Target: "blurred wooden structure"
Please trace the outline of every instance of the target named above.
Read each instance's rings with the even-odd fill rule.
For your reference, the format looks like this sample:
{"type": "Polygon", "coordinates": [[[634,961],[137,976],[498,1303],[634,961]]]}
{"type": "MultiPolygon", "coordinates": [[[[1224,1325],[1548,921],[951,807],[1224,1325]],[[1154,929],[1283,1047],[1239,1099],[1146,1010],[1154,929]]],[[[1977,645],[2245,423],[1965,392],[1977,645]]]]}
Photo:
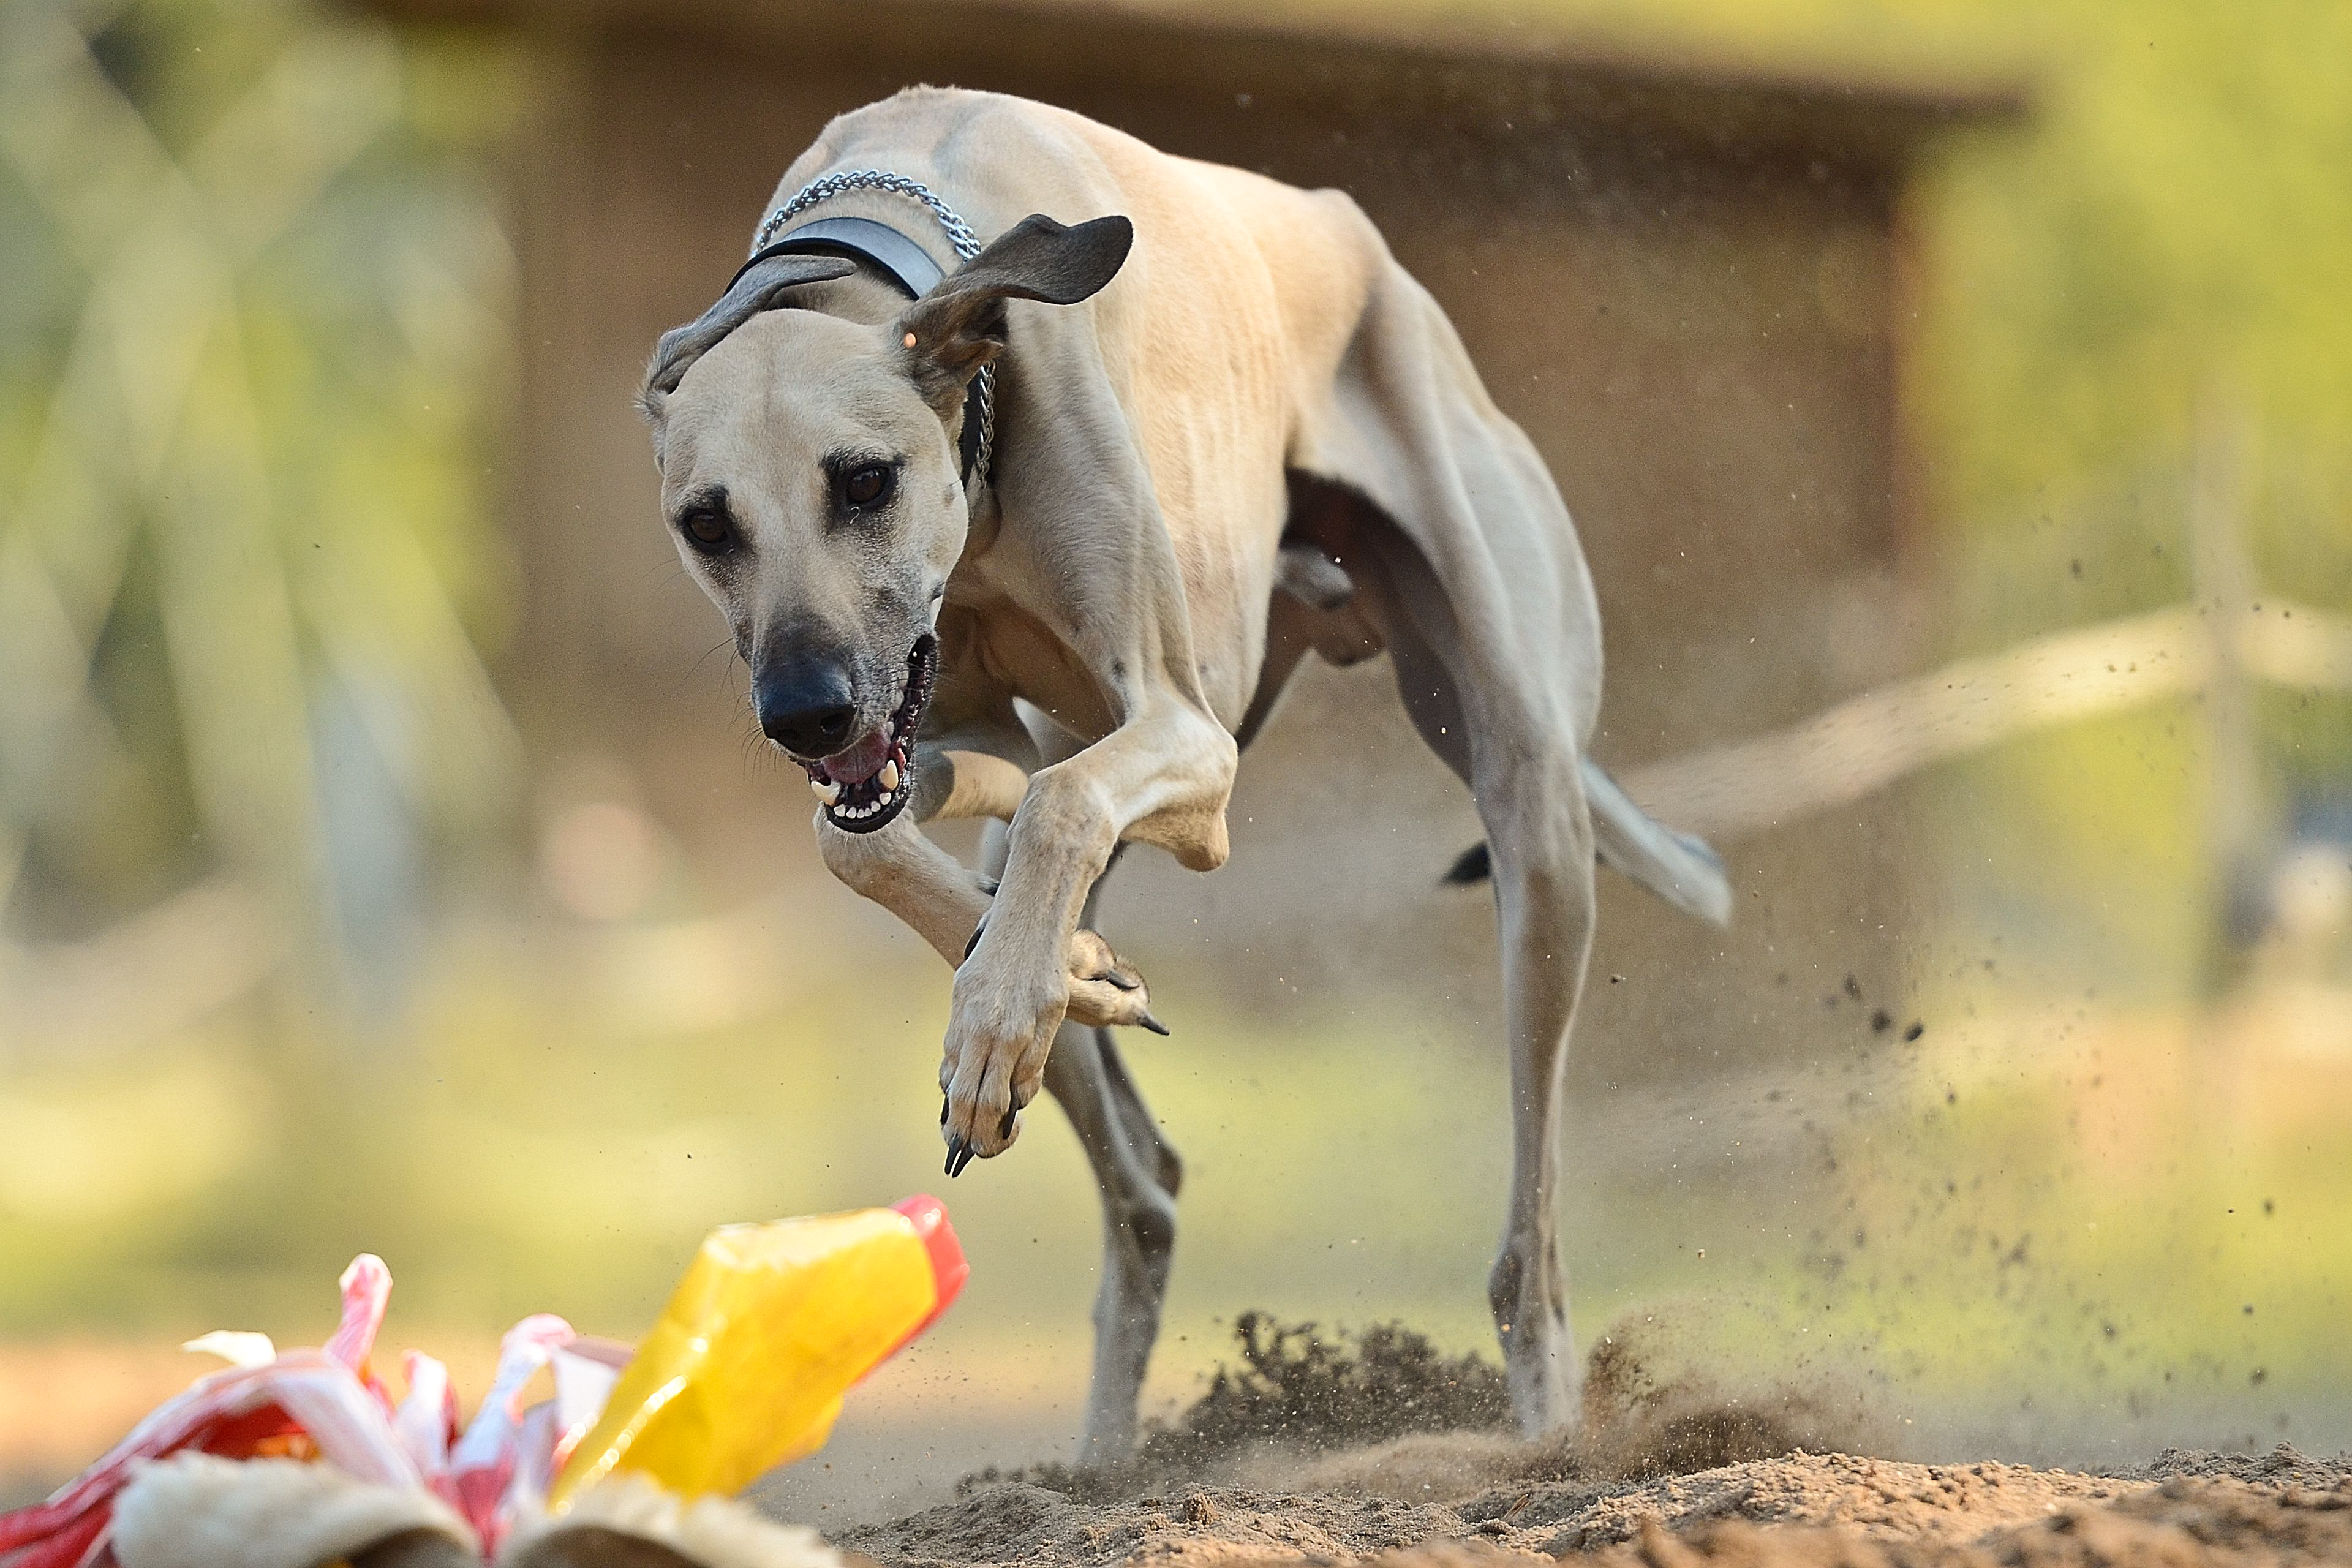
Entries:
{"type": "MultiPolygon", "coordinates": [[[[1784,725],[1918,662],[1921,601],[1900,387],[1911,268],[1905,240],[1906,180],[1937,134],[2018,114],[2013,91],[1786,79],[1589,52],[1532,28],[1494,37],[1449,34],[1398,6],[1379,31],[1279,0],[1246,13],[1150,0],[1113,7],[1050,0],[373,0],[398,17],[496,25],[523,39],[537,94],[515,173],[524,372],[509,512],[527,602],[520,707],[534,735],[628,756],[656,799],[768,789],[736,760],[741,723],[714,677],[687,675],[722,628],[675,571],[654,510],[655,473],[629,398],[655,336],[699,311],[733,270],[782,170],[833,115],[920,80],[1001,89],[1065,104],[1177,152],[1350,191],[1454,317],[1495,396],[1542,447],[1576,518],[1601,587],[1611,664],[1601,755],[1626,765],[1784,725]]],[[[1151,871],[1135,921],[1217,908],[1263,931],[1331,892],[1410,929],[1481,922],[1404,913],[1475,826],[1454,794],[1357,675],[1321,679],[1325,710],[1312,731],[1278,722],[1244,775],[1234,865],[1202,895],[1151,871]],[[1365,820],[1410,825],[1410,854],[1360,841],[1365,820]],[[1252,845],[1279,849],[1283,874],[1250,876],[1252,845]],[[1395,757],[1360,779],[1332,763],[1395,757]]],[[[1768,895],[1730,944],[1612,889],[1602,963],[1639,948],[1664,972],[1737,951],[1752,981],[1793,969],[1892,973],[1912,858],[1905,823],[1876,808],[1780,830],[1733,857],[1741,886],[1768,895]]],[[[676,823],[688,839],[708,829],[711,862],[744,866],[740,810],[676,823]]],[[[1466,935],[1439,945],[1445,964],[1481,947],[1466,935]]],[[[777,843],[803,837],[796,791],[777,843]]]]}

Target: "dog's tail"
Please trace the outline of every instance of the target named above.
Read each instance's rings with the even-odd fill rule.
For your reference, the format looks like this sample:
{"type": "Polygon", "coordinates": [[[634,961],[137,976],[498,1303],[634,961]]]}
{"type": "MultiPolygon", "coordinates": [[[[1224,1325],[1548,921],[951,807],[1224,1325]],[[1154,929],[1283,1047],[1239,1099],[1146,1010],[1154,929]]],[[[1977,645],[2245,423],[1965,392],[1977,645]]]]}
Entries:
{"type": "MultiPolygon", "coordinates": [[[[1728,922],[1732,906],[1731,890],[1722,859],[1703,839],[1665,827],[1642,811],[1601,767],[1588,759],[1581,763],[1598,862],[1633,879],[1678,908],[1720,925],[1728,922]]],[[[1460,856],[1443,879],[1446,885],[1472,885],[1492,875],[1490,850],[1483,841],[1460,856]]]]}

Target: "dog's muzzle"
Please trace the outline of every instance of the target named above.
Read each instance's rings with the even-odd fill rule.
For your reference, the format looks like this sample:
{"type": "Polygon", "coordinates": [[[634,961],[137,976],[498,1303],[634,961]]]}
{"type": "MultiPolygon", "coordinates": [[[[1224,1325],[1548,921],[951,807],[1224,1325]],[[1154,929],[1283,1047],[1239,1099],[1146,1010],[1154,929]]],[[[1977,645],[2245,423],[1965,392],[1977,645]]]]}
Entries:
{"type": "Polygon", "coordinates": [[[919,638],[908,657],[904,682],[889,714],[881,726],[848,746],[814,763],[804,763],[812,790],[833,825],[850,833],[872,832],[887,824],[904,809],[914,790],[914,748],[918,729],[936,679],[937,637],[927,633],[919,638]]]}

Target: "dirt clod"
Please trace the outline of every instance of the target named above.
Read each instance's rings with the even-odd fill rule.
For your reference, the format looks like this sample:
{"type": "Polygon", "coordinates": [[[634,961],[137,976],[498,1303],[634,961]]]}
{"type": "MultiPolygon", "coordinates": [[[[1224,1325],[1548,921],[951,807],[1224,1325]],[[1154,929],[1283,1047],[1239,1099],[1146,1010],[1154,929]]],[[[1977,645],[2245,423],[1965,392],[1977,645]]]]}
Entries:
{"type": "Polygon", "coordinates": [[[1587,1358],[1581,1436],[1563,1457],[1557,1471],[1626,1479],[1696,1471],[1808,1449],[1870,1447],[1859,1414],[1833,1412],[1821,1396],[1786,1389],[1755,1389],[1738,1394],[1716,1386],[1696,1373],[1671,1371],[1667,1359],[1654,1353],[1650,1336],[1622,1323],[1601,1336],[1587,1358]]]}
{"type": "Polygon", "coordinates": [[[1172,1422],[1150,1423],[1131,1460],[1108,1467],[1033,1466],[1008,1476],[992,1470],[964,1480],[959,1491],[1014,1479],[1087,1500],[1135,1496],[1195,1478],[1235,1479],[1234,1465],[1255,1458],[1281,1468],[1318,1456],[1417,1434],[1497,1431],[1508,1421],[1508,1399],[1501,1371],[1475,1354],[1448,1358],[1423,1336],[1398,1324],[1374,1325],[1360,1331],[1328,1330],[1313,1323],[1286,1325],[1265,1314],[1245,1311],[1234,1322],[1239,1365],[1220,1365],[1203,1395],[1172,1422]]]}

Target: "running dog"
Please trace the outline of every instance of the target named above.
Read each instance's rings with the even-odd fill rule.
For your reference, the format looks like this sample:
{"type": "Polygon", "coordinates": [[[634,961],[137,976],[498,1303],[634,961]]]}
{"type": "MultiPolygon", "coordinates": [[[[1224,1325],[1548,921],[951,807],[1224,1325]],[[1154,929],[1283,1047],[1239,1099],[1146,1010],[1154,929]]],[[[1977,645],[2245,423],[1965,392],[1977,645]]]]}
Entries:
{"type": "Polygon", "coordinates": [[[1501,1249],[1488,1283],[1517,1422],[1532,1435],[1575,1422],[1578,1375],[1553,1219],[1562,1061],[1592,942],[1596,860],[1707,919],[1727,918],[1730,889],[1712,850],[1647,818],[1584,754],[1601,704],[1601,642],[1595,591],[1566,507],[1531,442],[1491,401],[1450,322],[1349,198],[1170,155],[1080,116],[1003,95],[917,88],[836,120],[785,174],[745,267],[705,315],[661,338],[639,398],[654,432],[664,514],[686,565],[730,625],[763,733],[808,773],[822,857],[839,880],[893,911],[956,968],[940,1076],[949,1173],[1011,1147],[1039,1089],[1053,1092],[1084,1142],[1105,1205],[1108,1239],[1084,1457],[1100,1462],[1128,1452],[1167,1277],[1181,1167],[1118,1058],[1110,1026],[1157,1027],[1141,978],[1089,927],[1093,889],[1123,843],[1143,841],[1204,872],[1228,858],[1226,808],[1238,758],[1308,652],[1345,664],[1387,651],[1412,723],[1473,793],[1487,837],[1456,876],[1493,878],[1506,994],[1515,1156],[1501,1249]],[[935,847],[917,824],[961,816],[1003,822],[978,872],[935,847]]]}

